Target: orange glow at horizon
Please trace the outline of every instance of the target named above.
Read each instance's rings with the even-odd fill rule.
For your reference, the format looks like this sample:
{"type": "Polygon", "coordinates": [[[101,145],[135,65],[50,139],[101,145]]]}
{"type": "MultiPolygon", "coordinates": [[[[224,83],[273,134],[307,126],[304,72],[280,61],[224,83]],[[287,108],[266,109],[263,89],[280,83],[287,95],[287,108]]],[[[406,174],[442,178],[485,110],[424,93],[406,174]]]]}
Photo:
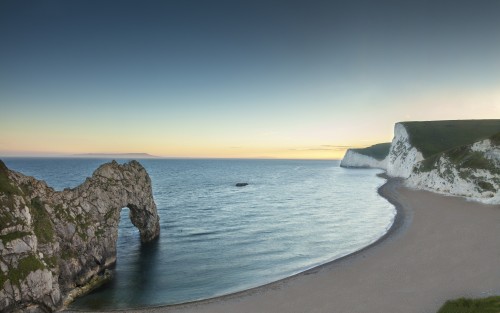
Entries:
{"type": "Polygon", "coordinates": [[[43,107],[27,116],[13,109],[0,116],[0,156],[26,156],[67,155],[87,153],[146,153],[162,157],[187,158],[269,158],[292,159],[341,159],[348,148],[366,147],[378,143],[392,141],[394,122],[413,120],[468,119],[500,118],[500,93],[498,88],[460,91],[446,90],[413,97],[402,95],[379,99],[384,106],[366,106],[364,111],[338,111],[327,106],[330,100],[325,100],[321,111],[312,116],[303,116],[299,114],[277,115],[265,115],[243,116],[239,114],[219,116],[217,120],[203,119],[201,114],[166,120],[163,114],[141,111],[136,114],[149,122],[127,124],[122,122],[131,119],[130,112],[122,111],[103,112],[98,116],[88,113],[84,109],[76,110],[69,118],[56,112],[48,114],[42,120],[38,114],[43,114],[43,107]]]}
{"type": "Polygon", "coordinates": [[[287,149],[260,147],[240,147],[218,148],[197,147],[193,146],[189,147],[172,147],[167,149],[159,147],[142,146],[141,148],[131,149],[127,147],[114,146],[114,148],[98,147],[94,145],[88,146],[65,146],[64,149],[55,150],[45,149],[41,145],[33,144],[31,150],[20,149],[14,146],[7,150],[8,152],[0,151],[0,155],[9,156],[43,156],[47,155],[54,156],[60,155],[65,156],[76,154],[98,153],[107,154],[140,153],[146,153],[157,157],[176,158],[233,158],[292,159],[341,159],[348,147],[334,148],[293,148],[287,149]]]}

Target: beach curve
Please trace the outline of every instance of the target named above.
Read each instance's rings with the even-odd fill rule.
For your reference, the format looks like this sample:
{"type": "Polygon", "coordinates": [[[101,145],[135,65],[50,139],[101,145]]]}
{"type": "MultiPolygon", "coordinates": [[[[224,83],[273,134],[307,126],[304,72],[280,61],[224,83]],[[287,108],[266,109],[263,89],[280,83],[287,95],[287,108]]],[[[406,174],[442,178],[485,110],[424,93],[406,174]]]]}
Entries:
{"type": "Polygon", "coordinates": [[[390,178],[379,189],[379,193],[396,207],[397,212],[394,223],[386,234],[372,244],[346,256],[287,278],[255,288],[214,298],[182,304],[122,310],[89,311],[67,310],[63,312],[119,312],[140,313],[175,312],[435,312],[446,299],[464,296],[485,296],[500,293],[500,269],[497,265],[500,260],[500,247],[487,238],[500,238],[500,206],[487,205],[469,202],[462,198],[439,195],[428,191],[412,190],[402,186],[401,180],[390,178]]]}

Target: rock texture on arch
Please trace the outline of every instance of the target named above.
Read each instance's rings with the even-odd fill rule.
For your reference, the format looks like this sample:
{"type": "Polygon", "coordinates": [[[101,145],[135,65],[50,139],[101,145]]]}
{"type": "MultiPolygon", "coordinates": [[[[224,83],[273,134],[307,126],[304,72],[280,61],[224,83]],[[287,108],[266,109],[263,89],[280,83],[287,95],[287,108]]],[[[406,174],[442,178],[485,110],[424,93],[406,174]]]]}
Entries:
{"type": "Polygon", "coordinates": [[[61,308],[74,297],[86,291],[92,285],[102,281],[104,271],[115,263],[120,212],[123,207],[130,207],[130,217],[133,224],[139,229],[142,243],[148,242],[158,237],[160,229],[156,206],[153,198],[151,182],[148,174],[141,164],[135,161],[121,165],[114,161],[101,166],[80,186],[62,191],[56,191],[44,182],[10,170],[0,160],[0,312],[50,312],[61,308]]]}

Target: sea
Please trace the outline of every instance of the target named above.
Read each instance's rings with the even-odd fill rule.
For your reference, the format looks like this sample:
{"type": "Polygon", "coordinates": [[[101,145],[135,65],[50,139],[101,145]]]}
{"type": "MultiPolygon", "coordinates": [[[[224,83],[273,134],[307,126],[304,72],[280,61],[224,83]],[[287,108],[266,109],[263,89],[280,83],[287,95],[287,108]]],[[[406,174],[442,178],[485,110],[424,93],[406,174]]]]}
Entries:
{"type": "MultiPolygon", "coordinates": [[[[76,300],[70,308],[90,310],[134,308],[183,303],[229,294],[262,285],[285,278],[352,253],[374,242],[388,231],[394,220],[396,212],[394,207],[377,193],[377,189],[386,181],[376,175],[381,170],[371,169],[347,169],[339,167],[339,161],[327,160],[178,159],[144,159],[139,161],[147,170],[152,180],[154,197],[160,218],[161,232],[159,240],[151,244],[141,245],[138,230],[130,223],[128,207],[121,210],[117,251],[117,261],[112,281],[91,293],[76,300]],[[236,187],[235,183],[249,183],[244,187],[236,187]]],[[[3,158],[9,168],[44,181],[57,190],[79,186],[99,166],[111,159],[81,158],[3,158]]],[[[116,160],[121,163],[129,160],[116,160]]]]}

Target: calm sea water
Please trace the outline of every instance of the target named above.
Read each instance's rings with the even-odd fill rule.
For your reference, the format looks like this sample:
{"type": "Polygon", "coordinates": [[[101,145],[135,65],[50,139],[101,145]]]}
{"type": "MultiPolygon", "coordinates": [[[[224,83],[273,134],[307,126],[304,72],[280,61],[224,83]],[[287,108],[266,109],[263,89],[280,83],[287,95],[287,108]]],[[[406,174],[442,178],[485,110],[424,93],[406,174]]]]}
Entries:
{"type": "MultiPolygon", "coordinates": [[[[129,222],[128,209],[122,209],[119,233],[117,262],[113,282],[74,302],[73,308],[96,309],[100,308],[115,309],[179,303],[212,297],[250,288],[286,277],[353,252],[375,241],[389,229],[395,216],[395,208],[377,194],[377,188],[385,181],[375,175],[380,171],[371,169],[348,170],[339,167],[339,161],[269,160],[140,160],[152,177],[154,196],[160,216],[161,230],[160,241],[141,247],[138,230],[129,222]],[[249,182],[248,186],[241,188],[233,186],[238,182],[249,182]]],[[[78,185],[101,164],[110,160],[92,159],[6,158],[5,162],[10,168],[46,181],[57,190],[78,185]]]]}

